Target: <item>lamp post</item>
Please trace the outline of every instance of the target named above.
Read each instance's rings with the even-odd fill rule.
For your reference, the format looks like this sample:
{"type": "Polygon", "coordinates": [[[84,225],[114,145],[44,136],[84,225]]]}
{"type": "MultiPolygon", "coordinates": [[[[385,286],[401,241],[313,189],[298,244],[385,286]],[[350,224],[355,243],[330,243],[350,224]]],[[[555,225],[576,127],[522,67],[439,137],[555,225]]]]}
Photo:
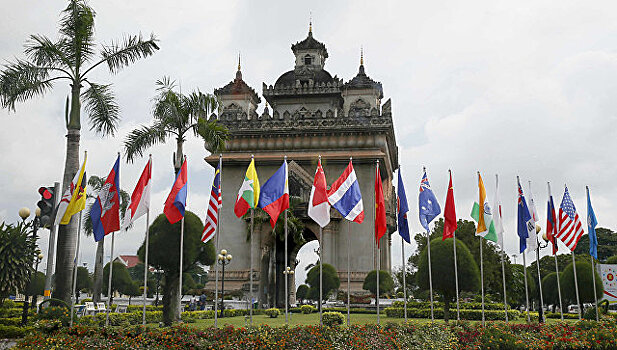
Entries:
{"type": "MultiPolygon", "coordinates": [[[[285,313],[286,325],[288,322],[288,311],[289,297],[289,293],[288,288],[286,288],[285,293],[285,313]]],[[[288,266],[287,265],[283,273],[285,275],[286,281],[287,282],[289,277],[294,275],[295,271],[293,270],[288,266]]],[[[288,285],[287,283],[285,284],[288,285]]]]}
{"type": "MultiPolygon", "coordinates": [[[[28,276],[28,283],[24,292],[24,299],[22,317],[22,325],[26,325],[27,321],[29,303],[28,296],[29,298],[28,288],[32,281],[32,270],[30,270],[28,276]]],[[[33,251],[35,251],[36,244],[36,240],[38,224],[38,219],[40,215],[40,210],[38,207],[35,212],[35,217],[33,221],[33,232],[32,247],[33,251]]],[[[26,219],[30,216],[31,212],[29,208],[23,206],[18,213],[22,220],[22,224],[26,224],[26,219]]],[[[32,263],[34,263],[38,255],[31,257],[33,258],[32,263]]]]}
{"type": "MultiPolygon", "coordinates": [[[[35,273],[38,272],[38,268],[39,264],[42,260],[44,257],[42,253],[38,248],[35,253],[37,254],[36,257],[35,273]]],[[[37,300],[37,295],[33,295],[32,298],[33,298],[31,306],[31,309],[34,310],[36,306],[37,300]]]]}
{"type": "Polygon", "coordinates": [[[219,254],[217,259],[219,264],[222,265],[222,272],[221,293],[221,303],[220,310],[221,308],[221,313],[220,317],[223,317],[224,303],[224,290],[225,270],[225,266],[229,264],[230,263],[232,259],[232,255],[228,253],[226,249],[222,249],[219,254]]]}

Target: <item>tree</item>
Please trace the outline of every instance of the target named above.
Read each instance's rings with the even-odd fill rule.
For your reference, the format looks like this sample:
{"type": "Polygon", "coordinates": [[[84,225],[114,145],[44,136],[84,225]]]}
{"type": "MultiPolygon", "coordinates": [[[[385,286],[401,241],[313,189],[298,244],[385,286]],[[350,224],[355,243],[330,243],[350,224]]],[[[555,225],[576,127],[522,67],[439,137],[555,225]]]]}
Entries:
{"type": "Polygon", "coordinates": [[[29,279],[33,270],[32,266],[35,253],[35,242],[30,234],[30,223],[6,224],[3,221],[0,226],[0,303],[10,295],[16,292],[23,292],[29,283],[29,279]]]}
{"type": "MultiPolygon", "coordinates": [[[[89,272],[86,267],[81,266],[77,266],[77,278],[76,282],[77,298],[79,297],[79,292],[83,290],[90,290],[92,287],[92,280],[90,276],[89,272]]],[[[79,299],[77,299],[77,304],[79,301],[79,299]]],[[[114,268],[114,272],[115,274],[115,270],[114,268]]]]}
{"type": "Polygon", "coordinates": [[[613,255],[608,258],[607,259],[605,263],[608,264],[617,264],[617,255],[613,255]]]}
{"type": "MultiPolygon", "coordinates": [[[[103,279],[104,238],[97,242],[97,250],[96,250],[92,289],[93,295],[93,300],[95,303],[100,301],[102,291],[103,279]]],[[[96,175],[93,175],[88,179],[87,198],[96,198],[96,197],[107,179],[96,175]]],[[[122,222],[123,220],[130,201],[130,195],[124,190],[120,189],[119,193],[120,201],[120,217],[122,222]]],[[[93,236],[93,231],[92,221],[90,215],[91,203],[87,208],[85,213],[84,230],[87,236],[93,236]]]]}
{"type": "MultiPolygon", "coordinates": [[[[450,302],[456,295],[456,286],[454,266],[453,239],[448,239],[444,241],[440,238],[431,240],[431,262],[433,289],[437,291],[442,295],[444,304],[444,320],[449,321],[449,314],[450,302]]],[[[480,276],[478,267],[471,253],[464,242],[456,239],[457,257],[458,279],[459,291],[465,291],[476,292],[480,287],[480,276]]],[[[418,287],[422,290],[429,290],[429,284],[427,247],[424,247],[420,255],[418,270],[416,275],[418,287]]]]}
{"type": "MultiPolygon", "coordinates": [[[[113,296],[114,292],[118,291],[122,294],[128,287],[126,286],[133,283],[126,267],[124,264],[118,261],[113,261],[112,287],[112,291],[111,296],[107,295],[113,300],[113,296]]],[[[108,291],[109,271],[109,263],[107,263],[103,270],[103,285],[104,293],[106,296],[108,291]]]]}
{"type": "MultiPolygon", "coordinates": [[[[149,257],[149,263],[157,269],[164,271],[164,280],[162,284],[163,296],[163,320],[166,325],[170,325],[173,321],[177,320],[179,307],[178,302],[179,262],[179,250],[181,222],[171,225],[164,214],[160,214],[150,226],[149,257]]],[[[198,263],[205,265],[210,265],[214,264],[216,257],[215,249],[211,239],[205,245],[201,241],[201,235],[203,227],[202,221],[193,212],[185,211],[183,257],[183,272],[189,271],[198,263]]],[[[138,250],[139,258],[143,261],[145,250],[145,241],[138,250]]]]}
{"type": "Polygon", "coordinates": [[[214,120],[206,121],[210,114],[218,108],[218,103],[216,97],[210,94],[205,94],[198,90],[186,95],[173,90],[176,88],[175,81],[171,81],[167,76],[156,82],[157,88],[157,95],[154,100],[153,116],[154,122],[152,126],[143,126],[130,132],[124,143],[124,148],[127,161],[131,162],[138,156],[142,156],[145,150],[158,143],[165,143],[172,134],[176,139],[176,151],[174,155],[174,167],[177,175],[183,162],[183,147],[187,133],[192,133],[196,136],[201,136],[206,143],[209,150],[215,152],[223,150],[225,141],[229,138],[229,131],[214,120]]]}
{"type": "Polygon", "coordinates": [[[305,284],[300,284],[302,285],[298,286],[296,293],[296,299],[302,303],[303,300],[307,299],[307,295],[309,290],[309,286],[305,284]]]}
{"type": "MultiPolygon", "coordinates": [[[[512,274],[512,280],[508,284],[507,294],[509,302],[517,306],[526,305],[525,283],[524,265],[516,264],[511,264],[512,274]]],[[[534,279],[530,272],[530,268],[527,268],[527,291],[530,301],[532,300],[533,296],[537,294],[536,289],[537,284],[536,283],[537,279],[534,279]]]]}
{"type": "Polygon", "coordinates": [[[307,275],[306,282],[310,287],[308,294],[308,298],[310,299],[319,301],[320,308],[323,301],[327,299],[331,292],[339,288],[340,286],[340,280],[336,270],[331,264],[323,264],[322,273],[322,293],[323,299],[319,300],[319,263],[317,265],[311,268],[307,275]]]}
{"type": "Polygon", "coordinates": [[[46,278],[45,274],[37,270],[32,276],[31,280],[27,288],[27,295],[32,296],[33,300],[31,306],[33,310],[36,305],[38,297],[43,295],[44,291],[45,278],[46,278]]]}
{"type": "Polygon", "coordinates": [[[129,305],[131,305],[131,301],[132,297],[143,295],[138,284],[134,281],[131,280],[129,284],[128,282],[124,287],[122,291],[119,291],[123,294],[129,296],[129,305]]]}
{"type": "Polygon", "coordinates": [[[553,272],[546,275],[542,280],[542,288],[543,298],[545,303],[555,305],[555,306],[559,304],[559,294],[557,280],[557,272],[553,272]]]}
{"type": "MultiPolygon", "coordinates": [[[[387,293],[393,292],[394,287],[394,282],[391,275],[387,271],[379,270],[379,287],[380,297],[387,293]]],[[[366,275],[362,289],[370,291],[373,295],[377,295],[377,274],[376,270],[372,270],[366,275]]]]}
{"type": "MultiPolygon", "coordinates": [[[[590,263],[579,260],[576,263],[576,270],[580,300],[580,304],[594,302],[592,268],[590,263]]],[[[576,304],[576,291],[574,283],[574,269],[572,264],[569,264],[564,270],[560,277],[560,282],[562,290],[562,296],[566,302],[576,304]]],[[[596,283],[596,295],[599,300],[602,296],[604,291],[602,281],[600,277],[596,271],[594,270],[596,283]]],[[[579,305],[579,307],[583,310],[582,305],[579,305]]]]}
{"type": "MultiPolygon", "coordinates": [[[[121,41],[113,41],[109,44],[100,46],[100,56],[96,57],[96,45],[94,41],[94,25],[95,13],[85,0],[70,0],[60,19],[59,35],[55,41],[44,35],[31,35],[25,46],[26,60],[20,59],[7,63],[4,70],[0,72],[0,105],[14,112],[16,103],[25,101],[48,92],[56,82],[65,81],[70,89],[70,98],[66,100],[65,119],[67,131],[66,158],[63,177],[62,193],[67,189],[79,167],[79,153],[82,101],[89,118],[90,129],[100,135],[114,135],[120,118],[120,110],[112,90],[112,85],[95,83],[90,74],[96,68],[104,64],[113,75],[135,61],[153,54],[158,48],[154,35],[145,40],[141,35],[127,36],[121,41]]],[[[77,217],[73,216],[69,224],[60,226],[58,234],[56,265],[56,288],[54,297],[69,302],[71,293],[71,275],[77,235],[77,217]]]]}
{"type": "MultiPolygon", "coordinates": [[[[605,228],[596,228],[597,239],[599,243],[597,248],[598,258],[599,261],[604,261],[611,256],[617,255],[617,233],[609,229],[605,228]]],[[[589,235],[583,235],[579,240],[576,247],[575,251],[574,251],[576,255],[589,255],[589,235]]]]}

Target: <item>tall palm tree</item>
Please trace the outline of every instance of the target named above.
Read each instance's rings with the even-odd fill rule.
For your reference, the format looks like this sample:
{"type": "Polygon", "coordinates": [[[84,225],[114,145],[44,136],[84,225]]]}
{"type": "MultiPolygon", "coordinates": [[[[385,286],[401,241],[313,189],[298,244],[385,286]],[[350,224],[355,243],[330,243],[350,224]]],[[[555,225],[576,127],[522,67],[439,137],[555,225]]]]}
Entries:
{"type": "Polygon", "coordinates": [[[156,144],[166,142],[168,137],[174,136],[176,140],[176,151],[174,155],[174,167],[177,174],[182,164],[183,154],[183,145],[186,140],[186,133],[192,133],[196,136],[201,136],[206,143],[208,149],[212,152],[218,152],[224,150],[224,144],[229,136],[228,130],[214,120],[207,121],[208,116],[218,108],[218,102],[216,96],[209,94],[205,94],[198,90],[194,91],[187,95],[181,93],[174,90],[176,88],[175,81],[171,81],[167,76],[156,82],[157,88],[157,94],[154,100],[153,114],[154,122],[152,126],[143,126],[130,132],[124,143],[126,157],[128,162],[132,162],[135,158],[144,154],[145,150],[156,144]]]}
{"type": "MultiPolygon", "coordinates": [[[[153,35],[148,39],[144,39],[141,35],[127,36],[121,41],[113,41],[96,51],[94,39],[94,23],[95,13],[85,0],[70,0],[68,6],[63,11],[59,26],[59,35],[56,41],[42,35],[31,35],[25,46],[25,53],[27,60],[20,59],[7,63],[0,73],[0,106],[14,111],[16,102],[22,102],[47,92],[58,82],[65,81],[70,88],[70,100],[67,96],[65,120],[67,131],[66,156],[64,170],[62,192],[68,187],[79,166],[79,147],[81,123],[81,102],[89,118],[90,130],[102,135],[114,135],[119,121],[120,111],[111,88],[111,84],[99,84],[90,80],[89,75],[95,68],[105,64],[113,75],[137,60],[151,55],[158,49],[157,40],[153,35]]],[[[54,297],[69,302],[71,293],[71,276],[77,231],[77,219],[75,215],[68,225],[60,225],[57,244],[56,288],[54,297]]]]}
{"type": "MultiPolygon", "coordinates": [[[[96,250],[92,289],[94,302],[99,302],[100,300],[103,283],[104,238],[97,242],[97,250],[96,250]]],[[[87,199],[94,199],[106,181],[106,178],[93,175],[88,180],[88,188],[87,199]]],[[[119,193],[120,199],[120,218],[122,223],[123,220],[130,201],[130,195],[124,190],[120,189],[119,193]]],[[[84,230],[87,236],[91,236],[93,233],[93,227],[90,215],[91,203],[85,213],[84,230]]]]}

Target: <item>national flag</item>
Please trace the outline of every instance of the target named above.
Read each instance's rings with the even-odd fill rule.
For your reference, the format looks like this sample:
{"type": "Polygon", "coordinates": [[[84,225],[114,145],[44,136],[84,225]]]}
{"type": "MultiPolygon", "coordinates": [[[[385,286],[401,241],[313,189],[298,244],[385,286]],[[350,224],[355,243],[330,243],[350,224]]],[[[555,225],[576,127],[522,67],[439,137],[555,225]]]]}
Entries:
{"type": "Polygon", "coordinates": [[[152,168],[152,160],[150,158],[141,175],[131,196],[131,200],[124,217],[123,229],[127,229],[134,221],[148,212],[150,205],[151,178],[152,168]]]}
{"type": "Polygon", "coordinates": [[[575,250],[578,241],[584,232],[580,218],[576,211],[574,204],[566,187],[559,210],[558,232],[556,237],[564,243],[571,251],[575,250]]]}
{"type": "Polygon", "coordinates": [[[333,207],[346,219],[361,224],[364,218],[364,214],[362,198],[359,185],[351,159],[349,164],[339,178],[332,184],[328,193],[328,200],[333,207]]]}
{"type": "Polygon", "coordinates": [[[120,200],[119,193],[120,189],[119,180],[119,169],[120,155],[118,155],[115,163],[98,194],[95,202],[90,209],[90,217],[92,222],[94,237],[97,242],[104,238],[105,235],[120,230],[120,200]]]}
{"type": "Polygon", "coordinates": [[[496,174],[496,186],[494,199],[493,210],[494,208],[493,219],[494,225],[498,241],[497,242],[500,247],[504,249],[504,237],[503,218],[503,214],[500,196],[499,193],[498,181],[498,177],[496,174]]]}
{"type": "Polygon", "coordinates": [[[529,181],[528,194],[528,207],[530,211],[530,214],[535,223],[539,222],[539,216],[536,208],[534,199],[531,188],[531,181],[529,181]]]}
{"type": "Polygon", "coordinates": [[[535,237],[536,233],[535,224],[528,208],[520,182],[517,177],[518,191],[518,220],[517,231],[520,241],[520,253],[522,253],[528,248],[532,249],[532,247],[528,247],[529,239],[531,237],[535,237]]]}
{"type": "Polygon", "coordinates": [[[273,229],[279,216],[284,210],[289,209],[288,169],[286,161],[285,159],[282,165],[263,185],[260,190],[260,195],[258,205],[271,216],[270,222],[273,229]]]}
{"type": "Polygon", "coordinates": [[[589,189],[587,186],[587,218],[588,232],[590,244],[590,255],[597,259],[598,259],[597,253],[597,249],[598,243],[595,228],[597,226],[597,222],[596,218],[595,213],[592,207],[590,197],[589,189]]]}
{"type": "Polygon", "coordinates": [[[398,175],[397,198],[397,211],[398,231],[401,236],[407,243],[411,243],[408,222],[407,214],[409,210],[408,203],[406,198],[406,194],[402,178],[401,170],[399,166],[398,175]]]}
{"type": "Polygon", "coordinates": [[[187,160],[185,158],[181,168],[176,177],[165,203],[163,211],[170,223],[174,224],[181,220],[184,217],[186,204],[188,186],[187,173],[187,160]]]}
{"type": "Polygon", "coordinates": [[[87,158],[87,152],[85,152],[84,160],[81,166],[80,171],[76,173],[72,181],[62,197],[57,209],[54,226],[59,224],[66,225],[70,222],[71,217],[85,208],[86,200],[86,196],[87,178],[85,169],[87,158]],[[75,189],[79,189],[76,192],[75,189]]]}
{"type": "Polygon", "coordinates": [[[205,224],[202,234],[201,240],[204,244],[209,240],[215,235],[218,222],[219,211],[222,205],[222,198],[220,176],[220,161],[216,169],[211,190],[211,194],[206,215],[205,224]]]}
{"type": "Polygon", "coordinates": [[[245,175],[245,178],[239,190],[234,208],[234,212],[239,219],[244,215],[245,215],[249,208],[257,208],[260,196],[260,185],[255,166],[254,158],[251,161],[245,175]]]}
{"type": "Polygon", "coordinates": [[[444,211],[444,228],[442,240],[449,238],[453,238],[455,232],[457,228],[457,219],[456,215],[454,198],[453,189],[452,176],[450,171],[450,176],[445,206],[444,211]]]}
{"type": "Polygon", "coordinates": [[[313,184],[310,195],[308,206],[308,216],[323,228],[330,222],[330,210],[331,206],[328,201],[327,184],[325,174],[321,164],[321,157],[318,162],[313,184]]]}
{"type": "Polygon", "coordinates": [[[476,236],[479,236],[491,241],[496,242],[498,241],[490,207],[486,198],[486,191],[480,174],[478,171],[479,200],[479,204],[475,202],[470,216],[477,222],[476,232],[476,236]]]}
{"type": "Polygon", "coordinates": [[[555,255],[558,250],[557,239],[556,240],[557,230],[557,219],[552,195],[551,193],[550,184],[548,184],[548,193],[549,197],[547,201],[547,221],[546,232],[547,238],[552,244],[553,255],[555,255]]]}
{"type": "Polygon", "coordinates": [[[437,200],[431,188],[425,171],[421,180],[419,191],[419,219],[422,226],[429,232],[429,223],[436,217],[441,213],[441,209],[437,200]]]}
{"type": "Polygon", "coordinates": [[[383,191],[383,187],[379,170],[379,166],[377,163],[375,171],[375,236],[378,249],[380,246],[380,240],[383,236],[387,230],[386,215],[385,203],[383,191]]]}

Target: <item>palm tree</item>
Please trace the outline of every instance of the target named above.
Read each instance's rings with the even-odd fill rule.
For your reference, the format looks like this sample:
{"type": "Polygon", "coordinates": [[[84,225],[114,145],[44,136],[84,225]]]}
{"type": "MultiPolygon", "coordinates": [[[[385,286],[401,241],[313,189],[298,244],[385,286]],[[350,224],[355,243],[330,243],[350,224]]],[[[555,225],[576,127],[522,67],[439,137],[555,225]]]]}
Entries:
{"type": "Polygon", "coordinates": [[[128,162],[132,162],[137,157],[143,155],[146,149],[158,143],[164,143],[169,136],[175,136],[177,145],[174,155],[174,167],[177,174],[182,164],[183,156],[183,145],[186,140],[186,134],[191,132],[196,136],[201,136],[206,143],[207,149],[214,153],[224,150],[224,143],[229,137],[229,131],[213,119],[207,120],[208,116],[219,107],[216,96],[209,94],[205,94],[198,90],[187,95],[174,91],[176,87],[175,82],[166,77],[162,79],[156,82],[157,88],[157,94],[154,100],[153,114],[154,122],[152,126],[143,126],[130,132],[125,141],[125,155],[128,162]]]}
{"type": "MultiPolygon", "coordinates": [[[[111,84],[99,84],[90,80],[89,73],[101,65],[105,65],[113,75],[137,60],[151,55],[158,49],[157,40],[153,35],[148,39],[144,39],[141,35],[127,36],[121,41],[114,41],[101,47],[97,57],[94,39],[94,21],[95,13],[85,0],[71,0],[62,14],[59,27],[59,38],[55,41],[43,35],[31,35],[25,46],[25,53],[27,60],[20,59],[7,63],[0,73],[0,105],[15,112],[15,104],[45,93],[52,89],[55,83],[62,81],[67,82],[70,89],[70,100],[67,96],[65,119],[67,131],[66,156],[64,170],[62,192],[68,187],[79,166],[79,147],[81,123],[81,107],[82,101],[89,120],[90,130],[102,135],[114,135],[119,121],[120,111],[111,88],[111,84]]],[[[77,234],[77,220],[75,215],[68,225],[60,225],[57,244],[56,288],[54,297],[69,302],[71,293],[71,274],[77,234]]]]}
{"type": "MultiPolygon", "coordinates": [[[[101,295],[103,283],[103,270],[104,266],[103,262],[104,256],[104,239],[101,239],[97,244],[97,248],[95,258],[95,265],[93,277],[93,287],[92,289],[94,302],[99,302],[101,295]]],[[[88,189],[90,190],[86,197],[94,199],[105,183],[106,179],[95,175],[92,175],[88,180],[88,189]]],[[[123,220],[130,201],[130,195],[124,190],[120,189],[119,193],[120,199],[120,217],[122,222],[123,220]]],[[[92,221],[90,215],[90,211],[92,204],[90,204],[85,213],[84,230],[87,236],[91,236],[93,233],[92,221]]]]}

